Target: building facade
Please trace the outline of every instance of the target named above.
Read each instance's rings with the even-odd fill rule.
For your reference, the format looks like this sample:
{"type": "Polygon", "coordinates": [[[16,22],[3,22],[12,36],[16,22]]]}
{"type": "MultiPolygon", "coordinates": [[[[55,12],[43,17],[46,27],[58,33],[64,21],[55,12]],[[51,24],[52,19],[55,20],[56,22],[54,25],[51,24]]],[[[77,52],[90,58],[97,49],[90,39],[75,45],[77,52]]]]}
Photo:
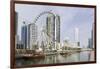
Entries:
{"type": "Polygon", "coordinates": [[[37,32],[37,27],[35,23],[31,23],[33,24],[29,24],[28,27],[28,49],[32,50],[36,48],[37,46],[37,34],[38,30],[37,32]]]}
{"type": "Polygon", "coordinates": [[[27,47],[27,24],[26,26],[24,21],[23,24],[24,22],[24,26],[22,26],[21,31],[21,40],[23,45],[23,49],[26,49],[27,47]]]}
{"type": "Polygon", "coordinates": [[[18,12],[15,11],[15,49],[19,49],[19,40],[18,31],[17,33],[18,29],[18,12]]]}
{"type": "Polygon", "coordinates": [[[74,36],[75,42],[76,44],[74,45],[79,46],[80,46],[79,35],[79,28],[76,27],[75,29],[75,33],[74,36]]]}
{"type": "Polygon", "coordinates": [[[93,48],[92,41],[92,39],[90,37],[88,40],[88,48],[93,48]]]}
{"type": "Polygon", "coordinates": [[[55,24],[56,23],[55,27],[56,25],[55,29],[56,27],[56,34],[55,32],[56,36],[55,34],[56,38],[55,37],[56,41],[56,42],[60,43],[60,17],[61,16],[57,15],[56,16],[55,22],[56,20],[55,24]]]}
{"type": "Polygon", "coordinates": [[[94,30],[92,25],[91,36],[92,37],[88,39],[88,48],[92,48],[90,49],[94,48],[94,33],[93,32],[94,30]]]}
{"type": "Polygon", "coordinates": [[[15,33],[17,36],[18,32],[17,34],[18,26],[18,14],[19,13],[15,12],[15,33]]]}
{"type": "Polygon", "coordinates": [[[48,14],[46,21],[46,24],[47,34],[50,39],[49,40],[51,41],[50,45],[52,46],[52,50],[55,46],[55,16],[52,14],[48,14]]]}
{"type": "Polygon", "coordinates": [[[49,37],[51,41],[51,43],[52,49],[56,49],[57,47],[56,48],[57,44],[61,43],[60,42],[60,16],[59,15],[49,14],[47,17],[47,18],[46,22],[47,20],[46,24],[47,34],[49,37]]]}

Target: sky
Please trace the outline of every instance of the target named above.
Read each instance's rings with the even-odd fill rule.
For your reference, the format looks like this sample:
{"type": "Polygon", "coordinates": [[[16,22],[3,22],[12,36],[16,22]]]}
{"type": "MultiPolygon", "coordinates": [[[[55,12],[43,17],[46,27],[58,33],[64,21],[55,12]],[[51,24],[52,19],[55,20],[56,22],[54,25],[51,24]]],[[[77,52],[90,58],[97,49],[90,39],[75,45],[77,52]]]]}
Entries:
{"type": "MultiPolygon", "coordinates": [[[[51,12],[60,16],[61,26],[60,25],[61,29],[61,42],[63,42],[63,40],[67,40],[66,39],[73,42],[75,39],[75,29],[78,29],[78,37],[79,35],[78,40],[80,41],[81,47],[89,45],[88,44],[88,39],[91,38],[91,34],[92,26],[94,22],[94,8],[86,8],[72,7],[56,6],[41,5],[37,5],[21,4],[15,4],[15,10],[18,14],[18,34],[21,40],[21,28],[23,25],[23,21],[25,21],[27,25],[28,24],[33,23],[36,17],[41,13],[45,11],[49,11],[52,10],[51,12]]],[[[37,22],[37,24],[39,27],[39,28],[45,24],[46,24],[46,20],[47,14],[46,14],[42,16],[41,16],[37,22]]]]}

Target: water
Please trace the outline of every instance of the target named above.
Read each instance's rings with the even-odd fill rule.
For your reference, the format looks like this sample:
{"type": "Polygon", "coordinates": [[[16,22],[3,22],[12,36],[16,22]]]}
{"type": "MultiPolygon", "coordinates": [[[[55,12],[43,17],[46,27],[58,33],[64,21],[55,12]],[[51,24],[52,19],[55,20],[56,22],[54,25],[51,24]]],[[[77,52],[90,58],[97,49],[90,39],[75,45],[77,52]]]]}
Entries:
{"type": "Polygon", "coordinates": [[[62,63],[74,62],[78,62],[89,61],[94,61],[94,51],[85,51],[83,52],[76,53],[69,55],[59,55],[61,54],[55,55],[51,55],[44,57],[46,58],[40,59],[16,59],[16,66],[28,65],[37,64],[49,64],[62,63]]]}

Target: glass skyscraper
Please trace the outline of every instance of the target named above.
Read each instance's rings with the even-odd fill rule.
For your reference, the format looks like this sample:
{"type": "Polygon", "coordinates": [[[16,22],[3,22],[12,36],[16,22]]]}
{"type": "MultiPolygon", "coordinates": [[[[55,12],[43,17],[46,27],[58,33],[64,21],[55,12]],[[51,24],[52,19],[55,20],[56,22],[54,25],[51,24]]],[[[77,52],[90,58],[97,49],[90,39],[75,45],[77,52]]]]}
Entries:
{"type": "Polygon", "coordinates": [[[55,46],[55,42],[54,44],[55,40],[55,16],[52,14],[48,14],[47,18],[46,27],[47,31],[47,35],[48,35],[51,41],[51,45],[53,49],[55,46]]]}
{"type": "Polygon", "coordinates": [[[59,15],[49,14],[48,14],[47,18],[46,22],[47,20],[46,24],[47,34],[49,37],[51,41],[51,44],[52,48],[55,48],[55,42],[60,43],[60,16],[59,15]]]}
{"type": "Polygon", "coordinates": [[[57,15],[56,16],[55,22],[56,20],[55,24],[56,23],[55,27],[56,25],[55,29],[56,27],[56,42],[60,43],[60,17],[61,16],[57,15]]]}
{"type": "Polygon", "coordinates": [[[23,49],[26,49],[27,47],[27,24],[26,26],[24,21],[23,24],[24,22],[24,26],[22,26],[21,31],[21,40],[23,45],[23,49]]]}

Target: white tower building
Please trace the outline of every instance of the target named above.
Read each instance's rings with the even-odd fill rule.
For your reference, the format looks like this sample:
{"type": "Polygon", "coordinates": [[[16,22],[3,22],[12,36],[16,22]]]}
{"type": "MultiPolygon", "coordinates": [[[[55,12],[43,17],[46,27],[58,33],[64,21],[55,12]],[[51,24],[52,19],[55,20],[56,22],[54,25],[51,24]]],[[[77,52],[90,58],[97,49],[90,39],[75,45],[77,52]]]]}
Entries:
{"type": "Polygon", "coordinates": [[[34,23],[30,24],[28,26],[28,49],[33,50],[31,49],[35,49],[35,47],[37,44],[37,25],[34,23]]]}
{"type": "Polygon", "coordinates": [[[75,30],[75,36],[74,34],[75,38],[74,36],[75,40],[75,46],[79,46],[80,45],[79,38],[79,28],[76,27],[75,30]]]}
{"type": "Polygon", "coordinates": [[[78,42],[79,40],[79,28],[76,27],[75,30],[75,42],[78,42]]]}

